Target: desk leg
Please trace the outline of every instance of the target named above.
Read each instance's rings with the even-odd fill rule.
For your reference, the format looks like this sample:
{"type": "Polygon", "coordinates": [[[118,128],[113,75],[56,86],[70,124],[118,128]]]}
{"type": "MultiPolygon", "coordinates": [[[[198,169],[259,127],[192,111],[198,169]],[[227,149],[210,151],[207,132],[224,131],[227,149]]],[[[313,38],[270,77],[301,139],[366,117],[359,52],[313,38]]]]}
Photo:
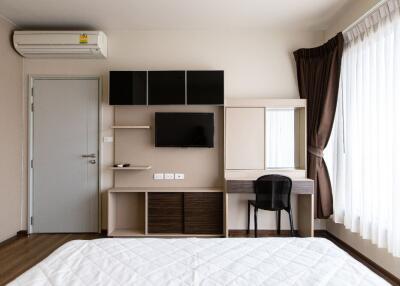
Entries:
{"type": "Polygon", "coordinates": [[[300,236],[303,237],[313,237],[314,235],[314,195],[304,194],[299,194],[298,197],[298,206],[297,204],[298,212],[298,231],[300,236]]]}
{"type": "Polygon", "coordinates": [[[228,194],[226,191],[224,194],[224,233],[226,238],[229,237],[228,219],[228,194]]]}

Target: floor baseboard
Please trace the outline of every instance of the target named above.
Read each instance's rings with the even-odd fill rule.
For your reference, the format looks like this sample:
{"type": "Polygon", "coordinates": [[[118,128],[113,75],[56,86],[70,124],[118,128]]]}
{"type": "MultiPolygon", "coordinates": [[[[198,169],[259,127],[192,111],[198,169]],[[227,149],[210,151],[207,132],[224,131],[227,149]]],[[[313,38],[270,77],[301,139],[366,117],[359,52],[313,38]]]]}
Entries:
{"type": "Polygon", "coordinates": [[[325,230],[319,230],[315,232],[315,237],[322,237],[328,239],[334,243],[342,249],[348,253],[354,258],[365,265],[371,270],[380,276],[393,285],[400,285],[400,279],[395,276],[358,251],[337,237],[325,230]]]}
{"type": "MultiPolygon", "coordinates": [[[[257,231],[258,233],[258,237],[278,237],[276,236],[283,237],[291,237],[290,230],[281,230],[281,234],[279,235],[278,235],[276,230],[262,229],[261,229],[257,231]]],[[[250,230],[250,232],[248,236],[247,234],[247,230],[229,230],[229,237],[254,237],[255,232],[253,231],[255,230],[250,230]]],[[[299,236],[297,231],[295,229],[295,236],[299,236]]]]}

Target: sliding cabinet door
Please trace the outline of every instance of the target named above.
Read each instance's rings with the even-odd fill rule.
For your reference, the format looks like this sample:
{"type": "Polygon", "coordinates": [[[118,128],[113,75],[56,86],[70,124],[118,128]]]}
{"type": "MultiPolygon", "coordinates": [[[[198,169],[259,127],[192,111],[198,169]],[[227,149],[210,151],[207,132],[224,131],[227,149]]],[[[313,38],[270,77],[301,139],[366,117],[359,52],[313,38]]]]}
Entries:
{"type": "Polygon", "coordinates": [[[231,170],[261,170],[265,168],[265,108],[252,107],[248,108],[239,108],[233,107],[231,108],[226,108],[226,135],[226,169],[231,170]]]}
{"type": "Polygon", "coordinates": [[[208,192],[203,192],[199,193],[184,193],[184,232],[187,234],[223,234],[223,193],[219,192],[218,193],[208,192]]]}
{"type": "Polygon", "coordinates": [[[154,193],[150,192],[148,195],[148,230],[149,234],[154,233],[177,233],[175,234],[183,233],[183,193],[177,192],[154,193]]]}

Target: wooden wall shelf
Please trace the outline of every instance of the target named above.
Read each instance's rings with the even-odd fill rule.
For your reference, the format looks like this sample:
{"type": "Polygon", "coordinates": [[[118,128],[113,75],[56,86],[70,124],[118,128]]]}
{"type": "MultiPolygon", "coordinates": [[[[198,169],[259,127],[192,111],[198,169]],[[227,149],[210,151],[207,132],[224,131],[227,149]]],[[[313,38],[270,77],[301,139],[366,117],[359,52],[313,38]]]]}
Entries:
{"type": "Polygon", "coordinates": [[[113,128],[111,129],[149,129],[152,127],[148,125],[115,125],[111,127],[113,128]]]}
{"type": "Polygon", "coordinates": [[[138,166],[122,167],[111,167],[112,170],[132,170],[130,171],[139,170],[148,170],[152,168],[152,166],[146,165],[142,166],[138,166]]]}

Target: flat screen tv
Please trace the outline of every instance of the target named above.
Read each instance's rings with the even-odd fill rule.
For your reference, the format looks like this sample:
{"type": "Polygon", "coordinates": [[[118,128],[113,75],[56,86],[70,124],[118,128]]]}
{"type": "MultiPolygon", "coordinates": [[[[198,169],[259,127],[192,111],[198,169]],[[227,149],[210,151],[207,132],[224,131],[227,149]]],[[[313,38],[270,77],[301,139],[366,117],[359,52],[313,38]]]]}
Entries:
{"type": "Polygon", "coordinates": [[[155,147],[199,147],[210,148],[214,147],[214,113],[175,113],[155,112],[155,147]]]}

